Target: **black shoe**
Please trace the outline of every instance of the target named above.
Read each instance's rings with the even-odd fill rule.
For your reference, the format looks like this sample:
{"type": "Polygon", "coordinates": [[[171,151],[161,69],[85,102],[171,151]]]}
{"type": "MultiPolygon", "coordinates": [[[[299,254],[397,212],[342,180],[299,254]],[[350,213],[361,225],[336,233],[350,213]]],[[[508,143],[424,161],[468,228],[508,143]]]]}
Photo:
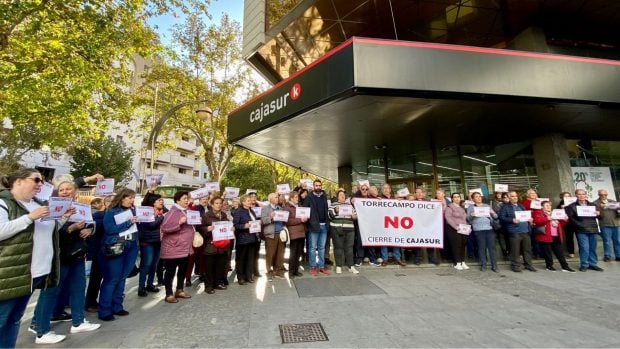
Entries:
{"type": "Polygon", "coordinates": [[[157,287],[150,285],[151,286],[147,286],[145,289],[147,292],[156,293],[160,291],[161,290],[157,287]]]}
{"type": "Polygon", "coordinates": [[[99,317],[100,320],[105,321],[111,321],[115,320],[115,317],[112,315],[107,315],[109,316],[99,317]]]}
{"type": "Polygon", "coordinates": [[[529,266],[525,266],[525,270],[526,269],[532,272],[537,272],[537,271],[533,266],[527,265],[529,266]]]}
{"type": "Polygon", "coordinates": [[[588,268],[586,267],[580,267],[579,270],[581,272],[586,272],[588,268]]]}
{"type": "Polygon", "coordinates": [[[115,312],[114,315],[122,316],[126,316],[129,315],[129,312],[125,310],[120,310],[122,311],[115,312]]]}
{"type": "Polygon", "coordinates": [[[227,286],[223,284],[220,284],[218,285],[214,288],[221,290],[226,290],[227,288],[227,286]]]}
{"type": "Polygon", "coordinates": [[[498,267],[493,267],[491,268],[492,272],[498,273],[499,272],[497,268],[498,267]]]}
{"type": "Polygon", "coordinates": [[[561,271],[566,272],[575,273],[575,269],[574,271],[573,269],[569,267],[566,267],[561,269],[563,270],[561,271]]]}
{"type": "Polygon", "coordinates": [[[328,265],[333,265],[333,262],[329,259],[325,259],[325,264],[328,265]]]}
{"type": "Polygon", "coordinates": [[[522,270],[518,268],[512,268],[511,270],[514,272],[519,272],[517,273],[522,272],[522,270]]]}
{"type": "Polygon", "coordinates": [[[139,289],[138,292],[138,296],[141,297],[146,297],[148,295],[146,290],[142,289],[139,289]]]}
{"type": "Polygon", "coordinates": [[[210,288],[206,288],[204,292],[208,294],[214,294],[215,292],[215,290],[214,289],[209,287],[210,288]]]}
{"type": "Polygon", "coordinates": [[[604,269],[595,265],[596,266],[589,266],[588,270],[589,269],[597,271],[602,272],[604,271],[604,269]]]}
{"type": "Polygon", "coordinates": [[[64,312],[58,316],[54,317],[52,317],[50,322],[53,323],[62,322],[71,321],[72,319],[71,315],[65,312],[64,312]]]}
{"type": "Polygon", "coordinates": [[[244,280],[238,280],[238,284],[241,285],[245,285],[246,283],[246,281],[244,280]]]}
{"type": "Polygon", "coordinates": [[[248,280],[247,281],[247,282],[252,283],[254,283],[254,279],[253,278],[248,280]]]}
{"type": "Polygon", "coordinates": [[[553,272],[554,272],[557,270],[552,266],[548,267],[546,267],[546,270],[553,272]]]}
{"type": "Polygon", "coordinates": [[[611,258],[607,256],[604,257],[604,262],[610,262],[611,260],[611,258]]]}
{"type": "Polygon", "coordinates": [[[486,271],[487,267],[486,269],[486,266],[480,266],[480,271],[486,271]]]}

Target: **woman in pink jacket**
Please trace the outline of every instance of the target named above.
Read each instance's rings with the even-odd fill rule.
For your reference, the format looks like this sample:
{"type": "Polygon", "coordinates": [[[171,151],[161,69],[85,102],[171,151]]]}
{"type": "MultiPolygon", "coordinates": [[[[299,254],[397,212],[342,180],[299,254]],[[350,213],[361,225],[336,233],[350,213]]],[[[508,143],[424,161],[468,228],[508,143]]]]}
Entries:
{"type": "Polygon", "coordinates": [[[183,291],[185,272],[187,268],[189,256],[193,253],[192,244],[194,233],[194,227],[187,223],[186,212],[189,200],[189,192],[179,191],[174,196],[175,203],[165,216],[161,226],[161,259],[163,260],[165,271],[164,278],[164,282],[166,293],[165,301],[169,303],[177,303],[179,298],[190,298],[192,297],[183,291]],[[172,288],[172,281],[176,272],[177,276],[176,291],[173,295],[172,288]]]}

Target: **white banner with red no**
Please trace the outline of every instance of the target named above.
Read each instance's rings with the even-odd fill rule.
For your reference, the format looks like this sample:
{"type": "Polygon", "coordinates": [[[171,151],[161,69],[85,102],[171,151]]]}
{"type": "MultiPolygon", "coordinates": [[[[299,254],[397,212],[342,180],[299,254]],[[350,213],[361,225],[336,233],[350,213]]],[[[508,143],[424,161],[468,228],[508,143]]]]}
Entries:
{"type": "Polygon", "coordinates": [[[393,246],[409,248],[420,247],[443,248],[443,211],[441,202],[376,199],[366,199],[356,198],[354,203],[357,214],[363,246],[393,246]]]}

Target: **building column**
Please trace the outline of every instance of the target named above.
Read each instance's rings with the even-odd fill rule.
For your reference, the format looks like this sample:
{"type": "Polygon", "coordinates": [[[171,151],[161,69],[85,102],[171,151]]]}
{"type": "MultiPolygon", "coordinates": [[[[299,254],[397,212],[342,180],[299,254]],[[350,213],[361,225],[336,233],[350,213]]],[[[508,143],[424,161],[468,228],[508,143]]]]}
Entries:
{"type": "Polygon", "coordinates": [[[338,167],[338,181],[339,187],[343,187],[348,194],[352,195],[351,191],[353,179],[352,172],[352,167],[350,166],[340,166],[342,167],[338,167]]]}
{"type": "Polygon", "coordinates": [[[569,157],[566,147],[566,140],[562,134],[550,134],[545,136],[534,139],[532,143],[536,169],[540,187],[539,186],[538,197],[547,197],[551,199],[554,207],[559,203],[559,194],[564,191],[574,193],[574,183],[572,179],[569,157]]]}

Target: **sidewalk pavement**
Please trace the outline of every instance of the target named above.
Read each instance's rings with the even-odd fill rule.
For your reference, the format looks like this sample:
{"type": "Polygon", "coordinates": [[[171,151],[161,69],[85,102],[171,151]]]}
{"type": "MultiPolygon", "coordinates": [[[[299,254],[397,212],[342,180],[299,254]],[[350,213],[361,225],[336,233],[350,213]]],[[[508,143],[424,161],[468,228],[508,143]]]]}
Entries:
{"type": "MultiPolygon", "coordinates": [[[[470,270],[457,271],[448,264],[399,267],[391,265],[383,268],[364,266],[358,275],[349,274],[344,267],[343,274],[312,277],[306,270],[303,277],[291,281],[287,278],[270,282],[263,276],[255,283],[241,286],[232,282],[228,289],[208,295],[198,283],[186,289],[193,296],[176,304],[165,304],[163,292],[143,298],[137,296],[136,277],[129,279],[126,290],[125,307],[131,314],[108,323],[99,321],[94,314],[87,313],[88,320],[103,324],[98,331],[68,335],[70,322],[52,325],[57,334],[67,334],[67,339],[57,345],[37,346],[54,348],[85,347],[123,348],[132,347],[286,347],[344,347],[348,348],[425,347],[620,347],[620,262],[599,262],[605,272],[592,271],[571,273],[546,271],[540,259],[535,265],[539,272],[512,273],[506,263],[500,264],[500,273],[482,272],[472,263],[470,270]],[[279,324],[321,323],[329,341],[282,344],[279,324]]],[[[38,294],[34,293],[23,320],[17,347],[35,347],[34,335],[27,331],[38,294]]],[[[579,260],[573,257],[568,263],[577,270],[579,260]]]]}

